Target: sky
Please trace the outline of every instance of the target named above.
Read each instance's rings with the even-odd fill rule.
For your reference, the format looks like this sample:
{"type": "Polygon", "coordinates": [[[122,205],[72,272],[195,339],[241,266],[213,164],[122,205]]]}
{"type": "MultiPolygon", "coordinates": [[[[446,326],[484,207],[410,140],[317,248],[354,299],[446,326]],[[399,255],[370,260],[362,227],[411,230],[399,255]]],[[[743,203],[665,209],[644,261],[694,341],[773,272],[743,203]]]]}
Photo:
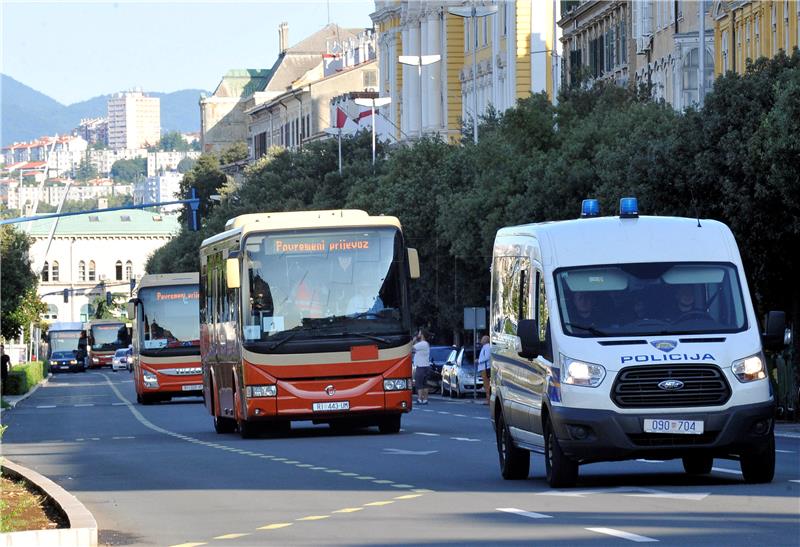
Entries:
{"type": "Polygon", "coordinates": [[[213,91],[224,73],[233,68],[271,68],[278,54],[278,24],[286,20],[289,26],[289,44],[293,45],[324,26],[329,21],[348,28],[373,27],[368,15],[376,9],[373,1],[359,0],[240,1],[198,0],[145,1],[141,0],[83,1],[0,0],[1,72],[67,105],[101,95],[138,87],[150,92],[169,92],[189,88],[213,91]]]}

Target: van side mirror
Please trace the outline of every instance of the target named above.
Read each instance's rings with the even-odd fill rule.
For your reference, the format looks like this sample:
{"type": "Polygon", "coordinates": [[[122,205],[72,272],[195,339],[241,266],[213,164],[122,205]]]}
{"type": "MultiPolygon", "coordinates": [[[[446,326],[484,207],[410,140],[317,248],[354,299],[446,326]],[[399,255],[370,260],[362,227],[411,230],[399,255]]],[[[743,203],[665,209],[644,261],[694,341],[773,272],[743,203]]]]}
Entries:
{"type": "Polygon", "coordinates": [[[233,289],[240,288],[240,281],[239,262],[238,258],[226,258],[226,283],[228,289],[233,289]]]}
{"type": "Polygon", "coordinates": [[[409,277],[412,279],[418,279],[420,276],[420,269],[418,253],[416,249],[412,248],[407,248],[408,259],[409,269],[409,277]]]}
{"type": "Polygon", "coordinates": [[[542,354],[542,345],[539,339],[538,321],[534,319],[519,320],[516,334],[520,337],[521,349],[518,353],[521,357],[528,359],[533,359],[542,354]]]}
{"type": "Polygon", "coordinates": [[[782,350],[790,341],[791,337],[786,328],[785,311],[771,311],[766,314],[764,325],[765,327],[764,333],[762,333],[762,347],[767,350],[778,351],[782,350]]]}

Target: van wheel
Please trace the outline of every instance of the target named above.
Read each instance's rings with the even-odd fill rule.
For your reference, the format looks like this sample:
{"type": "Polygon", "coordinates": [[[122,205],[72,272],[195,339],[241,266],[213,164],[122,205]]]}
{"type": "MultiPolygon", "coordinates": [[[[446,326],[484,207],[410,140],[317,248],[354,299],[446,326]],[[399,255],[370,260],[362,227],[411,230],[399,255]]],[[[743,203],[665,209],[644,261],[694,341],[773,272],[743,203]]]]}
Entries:
{"type": "Polygon", "coordinates": [[[401,415],[395,415],[393,416],[385,417],[380,420],[379,425],[379,429],[380,433],[385,434],[395,434],[400,432],[401,426],[401,415]]]}
{"type": "Polygon", "coordinates": [[[775,468],[775,446],[774,433],[770,433],[769,438],[765,441],[761,447],[755,449],[744,453],[740,455],[740,466],[744,480],[748,483],[768,483],[773,480],[775,468]]]}
{"type": "Polygon", "coordinates": [[[502,477],[507,480],[518,480],[527,478],[530,470],[530,452],[515,446],[509,430],[505,423],[502,411],[498,415],[496,427],[496,437],[500,468],[502,477]]]}
{"type": "Polygon", "coordinates": [[[713,465],[713,458],[709,456],[688,456],[682,458],[684,469],[686,473],[693,475],[704,475],[710,473],[713,465]]]}
{"type": "Polygon", "coordinates": [[[566,488],[573,487],[577,480],[579,468],[578,464],[566,456],[561,449],[551,424],[549,420],[544,423],[545,445],[545,457],[546,477],[549,484],[552,488],[566,488]]]}

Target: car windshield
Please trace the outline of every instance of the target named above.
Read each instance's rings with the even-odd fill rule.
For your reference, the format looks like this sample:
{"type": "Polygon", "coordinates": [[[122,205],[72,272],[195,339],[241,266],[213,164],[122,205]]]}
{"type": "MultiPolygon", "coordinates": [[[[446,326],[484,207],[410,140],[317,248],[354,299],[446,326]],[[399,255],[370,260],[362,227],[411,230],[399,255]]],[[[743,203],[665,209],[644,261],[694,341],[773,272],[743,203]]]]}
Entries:
{"type": "Polygon", "coordinates": [[[461,366],[467,368],[474,368],[474,362],[473,357],[474,353],[471,349],[469,350],[464,350],[460,363],[461,366]]]}
{"type": "Polygon", "coordinates": [[[354,333],[371,335],[404,333],[408,331],[408,319],[403,297],[402,243],[400,233],[391,227],[365,230],[340,230],[300,231],[288,233],[251,235],[246,239],[241,288],[244,307],[243,333],[245,341],[270,341],[275,343],[290,336],[295,340],[312,337],[338,336],[354,333]]]}
{"type": "Polygon", "coordinates": [[[140,320],[140,342],[145,349],[152,349],[184,347],[199,347],[199,289],[197,284],[144,288],[137,294],[142,304],[143,316],[140,320]]]}
{"type": "Polygon", "coordinates": [[[110,324],[92,325],[91,330],[94,341],[92,346],[93,350],[104,351],[116,350],[121,346],[127,346],[129,343],[126,324],[122,323],[114,323],[110,324]]]}
{"type": "Polygon", "coordinates": [[[52,354],[63,352],[77,351],[81,332],[79,331],[51,331],[49,334],[49,340],[50,350],[52,354]]]}
{"type": "Polygon", "coordinates": [[[737,271],[731,263],[646,263],[596,266],[558,269],[555,273],[556,289],[562,328],[567,335],[578,337],[632,336],[739,332],[747,328],[746,314],[737,271]]]}
{"type": "Polygon", "coordinates": [[[120,349],[115,352],[115,357],[122,357],[127,355],[128,350],[126,349],[120,349]]]}
{"type": "Polygon", "coordinates": [[[443,346],[439,347],[435,346],[430,348],[430,358],[432,362],[438,363],[442,363],[446,361],[452,350],[449,346],[443,346]]]}

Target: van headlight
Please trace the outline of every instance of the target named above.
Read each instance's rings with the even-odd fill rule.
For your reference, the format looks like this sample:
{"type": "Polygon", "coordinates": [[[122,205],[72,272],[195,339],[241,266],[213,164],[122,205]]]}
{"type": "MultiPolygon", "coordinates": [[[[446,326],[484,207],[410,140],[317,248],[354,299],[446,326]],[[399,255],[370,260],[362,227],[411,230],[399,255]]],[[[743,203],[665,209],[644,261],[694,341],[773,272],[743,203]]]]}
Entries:
{"type": "Polygon", "coordinates": [[[734,361],[731,366],[731,370],[740,382],[745,383],[766,378],[765,360],[762,352],[748,357],[734,361]]]}
{"type": "Polygon", "coordinates": [[[395,391],[406,390],[411,388],[411,379],[384,379],[383,384],[385,391],[395,391]]]}
{"type": "Polygon", "coordinates": [[[147,388],[158,388],[159,386],[158,380],[156,374],[145,369],[142,373],[143,382],[147,388]]]}
{"type": "Polygon", "coordinates": [[[259,397],[275,397],[277,393],[276,385],[255,385],[251,386],[246,386],[246,395],[248,398],[259,397]]]}
{"type": "Polygon", "coordinates": [[[562,382],[566,384],[590,387],[597,387],[603,380],[606,374],[606,370],[603,366],[573,359],[562,354],[560,354],[563,375],[562,382]]]}

